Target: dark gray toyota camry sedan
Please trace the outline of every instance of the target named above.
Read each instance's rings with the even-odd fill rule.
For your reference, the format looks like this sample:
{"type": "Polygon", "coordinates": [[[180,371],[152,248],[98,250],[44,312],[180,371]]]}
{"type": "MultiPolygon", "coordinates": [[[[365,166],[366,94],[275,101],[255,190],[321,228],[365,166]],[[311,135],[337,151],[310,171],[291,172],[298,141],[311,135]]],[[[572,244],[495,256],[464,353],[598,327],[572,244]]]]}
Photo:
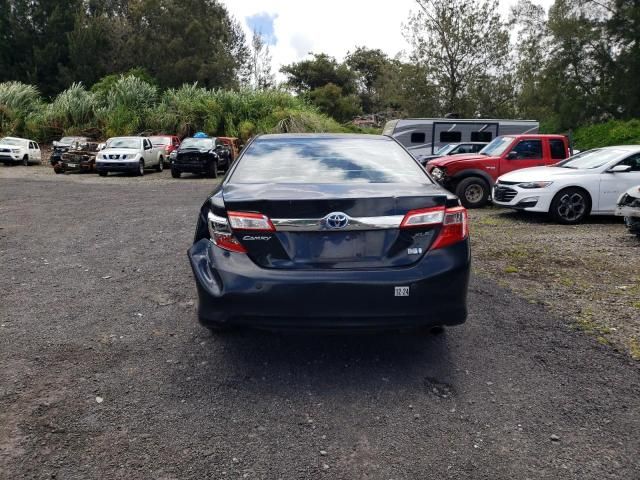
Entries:
{"type": "Polygon", "coordinates": [[[466,301],[470,262],[467,213],[457,198],[436,184],[419,164],[399,143],[387,136],[323,134],[262,135],[253,139],[201,208],[193,244],[188,253],[198,289],[200,323],[214,331],[238,325],[273,329],[350,330],[398,329],[462,324],[467,316],[466,301]]]}

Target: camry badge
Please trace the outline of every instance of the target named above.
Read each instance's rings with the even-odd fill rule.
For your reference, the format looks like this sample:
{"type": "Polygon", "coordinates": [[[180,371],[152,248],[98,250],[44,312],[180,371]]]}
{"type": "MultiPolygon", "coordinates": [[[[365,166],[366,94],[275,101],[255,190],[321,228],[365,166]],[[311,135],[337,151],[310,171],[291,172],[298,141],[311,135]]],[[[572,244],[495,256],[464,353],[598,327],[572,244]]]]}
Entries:
{"type": "Polygon", "coordinates": [[[331,229],[342,229],[346,227],[349,223],[349,217],[345,213],[339,212],[334,212],[329,214],[324,218],[324,222],[327,227],[331,229]]]}

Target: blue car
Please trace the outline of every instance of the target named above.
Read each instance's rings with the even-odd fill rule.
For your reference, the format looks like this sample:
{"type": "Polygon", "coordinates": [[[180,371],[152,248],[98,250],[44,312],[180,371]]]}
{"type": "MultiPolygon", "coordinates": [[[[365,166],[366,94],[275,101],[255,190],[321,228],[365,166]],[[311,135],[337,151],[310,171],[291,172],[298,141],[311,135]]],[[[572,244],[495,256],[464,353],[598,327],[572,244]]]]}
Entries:
{"type": "Polygon", "coordinates": [[[367,135],[315,134],[260,135],[252,140],[201,208],[193,244],[188,252],[199,295],[199,321],[214,332],[239,325],[270,329],[325,330],[371,330],[456,325],[464,322],[467,315],[466,297],[470,268],[470,255],[467,214],[457,198],[434,182],[416,160],[392,137],[367,135]]]}

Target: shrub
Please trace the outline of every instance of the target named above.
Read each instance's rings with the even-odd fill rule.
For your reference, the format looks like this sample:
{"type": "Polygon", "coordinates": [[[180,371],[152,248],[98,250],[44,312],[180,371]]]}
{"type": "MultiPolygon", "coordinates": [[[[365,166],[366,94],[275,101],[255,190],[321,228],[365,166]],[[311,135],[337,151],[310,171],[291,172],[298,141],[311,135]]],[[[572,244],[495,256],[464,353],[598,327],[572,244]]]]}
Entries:
{"type": "Polygon", "coordinates": [[[605,123],[591,125],[578,128],[574,134],[574,142],[577,149],[584,150],[597,147],[626,144],[640,144],[640,120],[636,119],[626,121],[612,120],[605,123]]]}
{"type": "Polygon", "coordinates": [[[41,108],[42,104],[39,92],[35,86],[24,84],[20,82],[5,82],[0,84],[0,134],[7,135],[7,134],[20,135],[25,134],[26,118],[33,112],[41,108]]]}

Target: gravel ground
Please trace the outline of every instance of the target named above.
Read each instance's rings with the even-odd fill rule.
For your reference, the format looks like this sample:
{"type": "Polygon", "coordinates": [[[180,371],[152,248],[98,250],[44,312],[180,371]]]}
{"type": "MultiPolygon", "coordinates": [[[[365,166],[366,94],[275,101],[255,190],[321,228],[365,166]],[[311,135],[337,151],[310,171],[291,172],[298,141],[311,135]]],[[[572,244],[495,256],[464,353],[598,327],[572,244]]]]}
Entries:
{"type": "Polygon", "coordinates": [[[527,298],[530,302],[544,305],[574,327],[596,337],[597,341],[629,354],[636,360],[640,360],[640,239],[628,233],[620,217],[592,217],[581,225],[569,226],[555,224],[546,216],[495,208],[471,211],[472,239],[476,271],[527,298]]]}
{"type": "MultiPolygon", "coordinates": [[[[554,479],[628,479],[640,477],[640,368],[637,362],[575,329],[544,306],[522,298],[485,276],[474,276],[470,290],[468,323],[438,336],[401,334],[354,336],[289,335],[247,331],[212,338],[196,321],[194,285],[186,257],[198,208],[213,184],[207,179],[170,180],[167,174],[101,179],[94,175],[56,176],[36,167],[0,168],[0,286],[3,292],[0,319],[0,478],[117,479],[247,478],[282,479],[421,479],[425,478],[554,479]]],[[[479,254],[474,263],[479,272],[491,268],[479,254]]]]}

